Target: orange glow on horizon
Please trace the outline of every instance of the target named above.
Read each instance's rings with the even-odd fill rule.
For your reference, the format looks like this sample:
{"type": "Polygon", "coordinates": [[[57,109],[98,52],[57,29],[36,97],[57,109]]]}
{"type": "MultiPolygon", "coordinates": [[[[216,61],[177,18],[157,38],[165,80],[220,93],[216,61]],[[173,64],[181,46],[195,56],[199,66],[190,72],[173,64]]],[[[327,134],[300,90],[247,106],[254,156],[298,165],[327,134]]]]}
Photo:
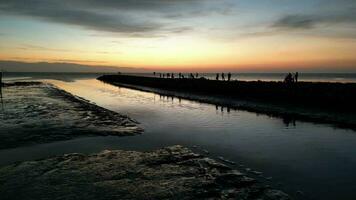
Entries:
{"type": "MultiPolygon", "coordinates": [[[[84,50],[80,50],[80,46],[76,44],[62,44],[67,47],[67,51],[35,49],[29,49],[10,48],[5,51],[1,49],[0,60],[9,60],[31,62],[47,62],[72,63],[88,65],[113,66],[121,67],[142,68],[150,70],[183,71],[219,71],[223,70],[236,71],[244,71],[255,70],[259,71],[278,70],[283,71],[294,68],[304,69],[325,67],[326,69],[330,66],[337,67],[356,67],[356,61],[354,53],[356,51],[356,45],[350,41],[330,40],[324,38],[306,37],[301,38],[281,37],[258,38],[239,40],[232,42],[218,42],[213,40],[203,39],[192,36],[182,36],[163,39],[155,39],[129,40],[117,46],[113,45],[109,47],[102,46],[98,41],[92,43],[84,50]]],[[[60,49],[65,47],[57,47],[60,49]]]]}

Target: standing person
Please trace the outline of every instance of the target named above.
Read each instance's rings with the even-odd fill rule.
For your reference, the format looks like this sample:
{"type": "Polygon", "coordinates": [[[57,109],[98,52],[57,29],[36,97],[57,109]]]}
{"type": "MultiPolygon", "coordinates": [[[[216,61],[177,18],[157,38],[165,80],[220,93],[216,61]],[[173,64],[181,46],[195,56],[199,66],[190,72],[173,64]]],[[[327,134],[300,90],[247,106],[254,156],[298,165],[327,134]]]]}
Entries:
{"type": "Polygon", "coordinates": [[[2,109],[4,109],[3,104],[3,100],[2,89],[3,85],[2,81],[3,73],[4,72],[0,71],[0,95],[2,107],[2,109]]]}
{"type": "Polygon", "coordinates": [[[229,71],[228,76],[228,81],[232,80],[231,79],[231,73],[229,71]]]}
{"type": "Polygon", "coordinates": [[[197,72],[196,74],[196,78],[198,78],[199,74],[197,72]]]}
{"type": "Polygon", "coordinates": [[[288,73],[284,80],[285,83],[289,84],[293,83],[293,77],[291,73],[288,73]]]}
{"type": "Polygon", "coordinates": [[[216,79],[218,82],[219,78],[219,73],[217,73],[216,75],[216,79]]]}
{"type": "Polygon", "coordinates": [[[223,72],[221,75],[223,81],[225,81],[225,74],[223,72]]]}
{"type": "Polygon", "coordinates": [[[194,77],[193,73],[190,73],[190,78],[194,79],[194,77]]]}
{"type": "Polygon", "coordinates": [[[297,71],[294,76],[294,80],[297,84],[298,81],[298,78],[299,74],[297,71]]]}
{"type": "Polygon", "coordinates": [[[3,73],[4,72],[0,71],[0,94],[2,99],[2,83],[3,85],[2,81],[3,73]]]}

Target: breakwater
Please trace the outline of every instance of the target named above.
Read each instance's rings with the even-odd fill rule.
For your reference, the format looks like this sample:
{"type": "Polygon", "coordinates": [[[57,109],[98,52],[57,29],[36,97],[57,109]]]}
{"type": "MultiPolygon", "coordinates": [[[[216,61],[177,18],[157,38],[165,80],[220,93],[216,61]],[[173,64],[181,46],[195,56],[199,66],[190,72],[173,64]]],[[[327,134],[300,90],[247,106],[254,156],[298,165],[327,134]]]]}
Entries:
{"type": "Polygon", "coordinates": [[[356,102],[356,84],[350,83],[329,83],[301,82],[289,84],[281,82],[270,82],[254,81],[250,82],[244,81],[220,81],[201,79],[174,79],[120,75],[105,75],[98,78],[99,80],[112,84],[159,93],[165,95],[170,95],[178,97],[210,103],[235,107],[242,109],[274,115],[281,115],[299,119],[329,123],[352,128],[356,128],[356,108],[353,103],[356,102]]]}

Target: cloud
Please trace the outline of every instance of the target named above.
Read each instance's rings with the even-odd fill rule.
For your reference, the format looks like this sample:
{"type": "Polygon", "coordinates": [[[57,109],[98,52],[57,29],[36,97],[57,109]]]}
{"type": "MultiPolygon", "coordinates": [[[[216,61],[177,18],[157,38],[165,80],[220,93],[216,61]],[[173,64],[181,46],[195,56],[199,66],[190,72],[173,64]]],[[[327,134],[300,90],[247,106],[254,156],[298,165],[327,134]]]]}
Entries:
{"type": "Polygon", "coordinates": [[[344,24],[342,25],[355,26],[356,24],[356,1],[352,0],[337,0],[339,1],[331,0],[325,0],[325,3],[323,0],[323,4],[318,4],[319,8],[308,13],[300,13],[290,14],[284,15],[277,19],[271,26],[275,28],[296,29],[313,29],[319,26],[328,25],[328,26],[337,25],[344,24]]]}
{"type": "Polygon", "coordinates": [[[333,0],[325,0],[328,1],[327,6],[323,6],[311,13],[299,13],[282,15],[274,21],[273,21],[262,30],[247,32],[240,35],[242,37],[262,37],[273,36],[283,34],[289,34],[293,33],[332,38],[349,39],[356,39],[356,34],[354,30],[356,29],[356,1],[340,0],[344,3],[338,3],[333,0]]]}
{"type": "Polygon", "coordinates": [[[271,27],[278,28],[297,29],[310,29],[314,27],[317,23],[319,21],[311,16],[303,15],[286,15],[279,19],[271,25],[273,26],[271,27]]]}
{"type": "Polygon", "coordinates": [[[280,18],[275,22],[270,26],[276,28],[297,29],[311,29],[315,28],[319,25],[329,25],[346,24],[354,26],[356,25],[356,9],[355,12],[345,13],[341,13],[337,14],[337,13],[318,15],[287,15],[280,18]]]}
{"type": "MultiPolygon", "coordinates": [[[[121,54],[121,52],[115,51],[116,52],[106,51],[90,51],[75,49],[69,48],[71,49],[55,48],[47,47],[38,45],[26,44],[22,44],[17,47],[14,47],[19,50],[30,51],[46,51],[53,52],[72,53],[83,53],[102,54],[121,54]]],[[[8,48],[13,48],[11,47],[5,47],[8,48]]]]}
{"type": "Polygon", "coordinates": [[[177,7],[181,7],[194,6],[198,3],[210,1],[208,0],[78,0],[74,1],[68,0],[63,0],[69,2],[73,5],[77,6],[81,6],[101,8],[109,9],[124,10],[142,10],[146,11],[148,10],[153,11],[151,10],[162,11],[172,11],[172,9],[176,9],[177,7]]]}
{"type": "Polygon", "coordinates": [[[50,1],[38,0],[29,0],[25,2],[18,0],[11,0],[13,1],[1,2],[0,5],[0,10],[5,13],[24,16],[29,16],[48,21],[66,24],[82,26],[89,29],[112,32],[146,32],[158,29],[162,26],[161,24],[145,21],[140,21],[130,18],[126,15],[120,14],[110,14],[88,9],[91,7],[78,7],[69,6],[69,2],[50,1]]]}
{"type": "Polygon", "coordinates": [[[25,44],[20,45],[17,49],[24,50],[29,50],[33,51],[32,50],[44,51],[48,51],[65,52],[70,52],[70,50],[66,49],[51,48],[35,45],[25,44]]]}
{"type": "Polygon", "coordinates": [[[30,17],[45,21],[58,23],[77,26],[91,30],[141,36],[145,34],[147,38],[150,35],[161,35],[156,33],[180,33],[188,30],[187,26],[183,27],[174,27],[172,19],[162,17],[168,14],[184,15],[189,15],[193,16],[193,14],[204,8],[199,5],[210,0],[121,0],[78,0],[74,1],[66,0],[59,1],[45,0],[6,0],[0,2],[0,14],[30,17]]]}

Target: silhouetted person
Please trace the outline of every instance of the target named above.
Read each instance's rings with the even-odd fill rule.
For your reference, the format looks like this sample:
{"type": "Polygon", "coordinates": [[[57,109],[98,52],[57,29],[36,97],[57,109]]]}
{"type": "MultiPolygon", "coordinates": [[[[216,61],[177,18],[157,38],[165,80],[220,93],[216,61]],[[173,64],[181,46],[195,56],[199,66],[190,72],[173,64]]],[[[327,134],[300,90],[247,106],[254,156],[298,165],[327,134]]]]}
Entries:
{"type": "Polygon", "coordinates": [[[223,72],[221,75],[223,81],[225,81],[225,74],[223,72]]]}
{"type": "Polygon", "coordinates": [[[1,100],[0,98],[2,107],[3,111],[4,109],[3,104],[3,100],[2,89],[3,85],[2,81],[3,73],[4,72],[0,71],[0,96],[1,100]]]}
{"type": "Polygon", "coordinates": [[[182,76],[182,75],[180,72],[178,76],[179,76],[179,80],[182,76]]]}
{"type": "Polygon", "coordinates": [[[163,78],[165,78],[165,74],[163,74],[163,78]]]}
{"type": "Polygon", "coordinates": [[[196,74],[196,78],[198,78],[199,74],[197,72],[196,74]]]}
{"type": "Polygon", "coordinates": [[[217,73],[216,75],[216,79],[218,82],[219,78],[219,73],[217,73]]]}
{"type": "Polygon", "coordinates": [[[167,73],[167,78],[170,78],[170,73],[167,73]]]}
{"type": "Polygon", "coordinates": [[[162,78],[162,74],[160,73],[159,72],[159,77],[162,78]]]}
{"type": "Polygon", "coordinates": [[[290,73],[288,73],[284,80],[285,83],[289,84],[293,83],[293,79],[294,81],[292,74],[290,73]]]}
{"type": "Polygon", "coordinates": [[[194,77],[193,73],[190,73],[190,78],[194,79],[194,77]]]}
{"type": "Polygon", "coordinates": [[[171,76],[172,79],[174,79],[174,73],[172,73],[171,76]]]}
{"type": "Polygon", "coordinates": [[[297,71],[294,76],[294,80],[297,84],[298,81],[298,78],[299,74],[297,71]]]}
{"type": "Polygon", "coordinates": [[[286,117],[287,118],[283,118],[283,122],[287,128],[288,127],[289,127],[290,124],[292,124],[295,128],[296,124],[296,120],[292,118],[286,117]]]}
{"type": "Polygon", "coordinates": [[[156,76],[156,72],[153,72],[153,75],[156,76]]]}
{"type": "Polygon", "coordinates": [[[231,79],[231,73],[229,71],[228,76],[228,81],[232,80],[231,79]]]}

